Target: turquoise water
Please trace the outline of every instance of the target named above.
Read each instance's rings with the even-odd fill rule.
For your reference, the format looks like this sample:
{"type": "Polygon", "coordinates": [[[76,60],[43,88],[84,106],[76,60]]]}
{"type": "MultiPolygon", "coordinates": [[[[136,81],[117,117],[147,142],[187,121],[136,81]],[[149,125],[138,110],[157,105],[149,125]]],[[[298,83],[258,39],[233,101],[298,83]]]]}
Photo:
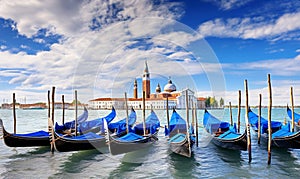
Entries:
{"type": "MultiPolygon", "coordinates": [[[[265,145],[258,145],[254,135],[252,133],[252,162],[248,164],[248,155],[247,151],[232,151],[219,148],[210,143],[210,138],[203,130],[202,124],[203,110],[198,110],[197,115],[199,123],[200,140],[199,147],[194,146],[193,154],[191,158],[182,157],[172,153],[168,149],[167,140],[164,136],[164,129],[161,128],[158,136],[159,140],[152,148],[146,150],[115,156],[108,154],[100,154],[98,150],[71,152],[62,153],[58,152],[51,154],[48,147],[10,148],[5,145],[3,140],[0,141],[0,177],[5,178],[112,178],[219,178],[300,178],[300,150],[290,150],[272,149],[272,164],[267,166],[267,151],[265,145]]],[[[17,132],[22,133],[35,131],[35,129],[42,130],[47,130],[47,110],[17,110],[17,132]]],[[[12,110],[0,110],[0,118],[3,119],[4,125],[8,131],[13,132],[12,110]]],[[[287,117],[285,108],[277,108],[272,110],[272,119],[282,121],[287,117]]],[[[229,122],[229,112],[226,108],[225,110],[209,110],[214,115],[229,122]]],[[[107,114],[111,111],[103,111],[89,110],[89,119],[93,119],[107,114]]],[[[166,123],[165,111],[158,110],[155,111],[160,119],[163,127],[166,123]]],[[[70,120],[74,117],[75,112],[71,110],[66,110],[66,120],[70,120]]],[[[117,119],[122,119],[125,115],[125,110],[117,110],[117,119]]],[[[61,111],[56,110],[56,121],[61,121],[61,111]]],[[[241,119],[242,129],[244,129],[244,112],[242,109],[241,119]]],[[[267,117],[267,110],[265,107],[262,112],[263,117],[267,117]]],[[[233,109],[234,119],[236,122],[237,110],[233,109]]],[[[185,110],[177,111],[185,118],[185,110]]],[[[142,111],[137,111],[138,118],[142,116],[142,111]]],[[[258,112],[254,108],[253,112],[258,112]]],[[[295,110],[300,113],[300,109],[295,110]]],[[[146,114],[151,113],[147,110],[146,114]]]]}

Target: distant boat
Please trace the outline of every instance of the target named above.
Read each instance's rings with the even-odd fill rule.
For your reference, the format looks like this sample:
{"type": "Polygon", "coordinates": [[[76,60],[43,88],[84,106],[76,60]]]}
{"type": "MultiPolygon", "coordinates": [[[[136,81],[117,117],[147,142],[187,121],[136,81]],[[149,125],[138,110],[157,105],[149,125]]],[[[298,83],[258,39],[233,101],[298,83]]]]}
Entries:
{"type": "Polygon", "coordinates": [[[205,129],[208,133],[212,135],[212,141],[214,144],[223,148],[231,149],[236,150],[247,150],[247,137],[246,132],[242,133],[243,134],[237,133],[236,125],[232,126],[227,122],[223,122],[218,119],[212,115],[205,109],[203,120],[203,124],[205,129]]]}
{"type": "Polygon", "coordinates": [[[26,108],[21,108],[24,110],[43,110],[47,108],[40,106],[31,106],[26,108]]]}
{"type": "Polygon", "coordinates": [[[189,125],[176,111],[174,108],[173,111],[170,121],[170,126],[169,128],[165,127],[165,135],[169,137],[169,144],[171,151],[177,154],[182,155],[187,157],[191,157],[192,149],[193,144],[194,146],[195,140],[194,134],[192,126],[188,132],[187,129],[188,129],[187,125],[189,125]]]}
{"type": "Polygon", "coordinates": [[[145,122],[146,129],[146,135],[142,135],[144,134],[144,128],[142,123],[136,125],[132,131],[132,129],[126,134],[120,137],[114,136],[112,136],[109,132],[107,133],[109,140],[109,148],[110,152],[112,155],[116,155],[130,152],[146,148],[150,146],[156,141],[158,140],[156,136],[160,126],[160,124],[159,120],[157,116],[153,110],[151,110],[151,113],[147,118],[145,122]]]}

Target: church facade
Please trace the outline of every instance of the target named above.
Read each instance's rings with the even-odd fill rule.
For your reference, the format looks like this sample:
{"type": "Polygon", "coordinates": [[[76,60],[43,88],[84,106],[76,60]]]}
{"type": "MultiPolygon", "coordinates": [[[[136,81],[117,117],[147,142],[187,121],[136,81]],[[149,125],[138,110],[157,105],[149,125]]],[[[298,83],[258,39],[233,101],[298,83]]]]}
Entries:
{"type": "MultiPolygon", "coordinates": [[[[154,93],[151,93],[151,86],[150,74],[147,62],[145,62],[145,68],[143,72],[142,87],[142,91],[145,92],[145,109],[166,109],[168,103],[169,110],[170,109],[174,108],[178,109],[182,109],[186,108],[186,91],[188,92],[188,96],[190,108],[193,103],[199,108],[204,108],[205,102],[205,98],[199,98],[195,97],[195,92],[187,88],[181,91],[177,91],[176,87],[173,83],[171,79],[169,79],[167,84],[164,87],[162,92],[160,85],[158,83],[154,93]]],[[[98,98],[89,101],[89,108],[94,109],[111,109],[113,105],[117,109],[125,109],[125,98],[98,98]]],[[[135,80],[133,90],[133,97],[127,99],[128,106],[137,109],[142,109],[142,97],[138,97],[138,87],[137,80],[135,80]]]]}

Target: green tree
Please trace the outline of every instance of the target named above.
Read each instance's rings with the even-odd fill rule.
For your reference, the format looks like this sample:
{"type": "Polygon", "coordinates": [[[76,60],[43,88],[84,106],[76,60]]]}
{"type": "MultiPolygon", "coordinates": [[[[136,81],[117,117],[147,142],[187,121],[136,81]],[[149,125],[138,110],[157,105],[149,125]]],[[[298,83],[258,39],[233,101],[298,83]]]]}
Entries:
{"type": "Polygon", "coordinates": [[[210,102],[210,98],[212,97],[207,97],[205,101],[205,107],[211,107],[210,102]]]}
{"type": "Polygon", "coordinates": [[[214,108],[218,107],[218,103],[216,99],[214,98],[216,97],[212,97],[211,99],[210,97],[210,107],[214,107],[214,108]]]}
{"type": "Polygon", "coordinates": [[[224,99],[223,100],[222,96],[219,103],[221,108],[222,107],[224,106],[224,99]]]}
{"type": "MultiPolygon", "coordinates": [[[[74,99],[71,104],[74,105],[75,105],[76,100],[74,99]]],[[[82,103],[78,100],[77,99],[77,104],[80,105],[82,103]]]]}

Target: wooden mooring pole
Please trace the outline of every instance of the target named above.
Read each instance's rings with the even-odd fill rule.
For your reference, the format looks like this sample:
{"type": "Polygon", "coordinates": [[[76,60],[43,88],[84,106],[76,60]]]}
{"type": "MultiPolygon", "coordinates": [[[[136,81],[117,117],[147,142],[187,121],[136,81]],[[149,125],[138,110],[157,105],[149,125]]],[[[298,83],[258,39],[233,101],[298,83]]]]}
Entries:
{"type": "Polygon", "coordinates": [[[144,136],[146,136],[146,126],[145,119],[146,121],[145,117],[146,119],[145,114],[145,109],[146,107],[145,102],[145,98],[146,94],[144,90],[143,92],[142,100],[143,104],[143,128],[144,136]]]}
{"type": "Polygon", "coordinates": [[[198,137],[199,136],[198,131],[198,125],[197,112],[197,106],[195,102],[194,107],[195,118],[196,124],[196,146],[198,147],[199,140],[198,137]]]}
{"type": "Polygon", "coordinates": [[[185,100],[186,104],[186,120],[187,124],[186,125],[187,135],[189,150],[189,158],[191,155],[191,144],[190,146],[191,142],[190,139],[190,135],[189,120],[189,100],[188,91],[186,88],[185,94],[186,102],[185,100]]]}
{"type": "Polygon", "coordinates": [[[290,95],[291,103],[292,107],[291,105],[292,111],[292,125],[291,128],[293,133],[294,131],[295,121],[294,106],[293,91],[293,87],[291,87],[290,90],[290,95]]]}
{"type": "Polygon", "coordinates": [[[166,105],[167,119],[167,126],[168,130],[170,127],[169,124],[170,126],[169,121],[170,123],[169,118],[169,100],[168,99],[169,93],[166,98],[166,105]]]}
{"type": "Polygon", "coordinates": [[[127,97],[127,93],[125,92],[124,96],[125,94],[125,101],[126,115],[126,132],[128,135],[129,131],[129,123],[128,125],[129,121],[128,108],[127,97]]]}
{"type": "Polygon", "coordinates": [[[271,145],[272,135],[271,122],[271,118],[272,102],[272,94],[271,83],[270,74],[268,74],[268,81],[269,97],[268,114],[268,165],[272,164],[271,163],[271,145]]]}
{"type": "Polygon", "coordinates": [[[232,111],[231,102],[229,102],[230,118],[230,125],[233,126],[233,122],[232,111]]]}
{"type": "Polygon", "coordinates": [[[262,96],[263,95],[259,94],[259,100],[258,115],[258,144],[260,144],[261,134],[261,110],[262,96]]]}
{"type": "Polygon", "coordinates": [[[16,104],[15,93],[13,93],[13,113],[14,127],[14,134],[16,134],[16,111],[15,106],[16,104]]]}
{"type": "Polygon", "coordinates": [[[237,132],[240,133],[240,122],[241,108],[241,90],[239,90],[238,93],[238,112],[237,121],[238,129],[237,127],[237,132]]]}
{"type": "Polygon", "coordinates": [[[78,120],[78,116],[77,118],[78,114],[78,105],[77,94],[77,90],[75,90],[75,136],[77,136],[77,132],[78,120]]]}
{"type": "Polygon", "coordinates": [[[62,123],[64,126],[65,112],[65,106],[64,95],[62,95],[62,123]]]}
{"type": "Polygon", "coordinates": [[[51,111],[50,100],[50,90],[48,90],[48,97],[47,95],[48,99],[48,117],[50,120],[51,115],[51,111]]]}
{"type": "Polygon", "coordinates": [[[245,81],[245,87],[246,103],[245,116],[246,116],[245,120],[246,124],[247,138],[247,145],[248,155],[249,159],[248,157],[248,162],[251,163],[252,159],[251,144],[251,135],[250,131],[249,116],[248,112],[249,112],[248,96],[248,84],[246,79],[245,81]]]}
{"type": "MultiPolygon", "coordinates": [[[[54,115],[55,99],[55,87],[52,87],[52,99],[51,114],[51,119],[52,123],[51,130],[52,137],[51,146],[51,152],[54,153],[55,147],[55,141],[53,133],[54,131],[53,126],[54,128],[54,115]]],[[[50,99],[50,96],[49,97],[50,99]]]]}

